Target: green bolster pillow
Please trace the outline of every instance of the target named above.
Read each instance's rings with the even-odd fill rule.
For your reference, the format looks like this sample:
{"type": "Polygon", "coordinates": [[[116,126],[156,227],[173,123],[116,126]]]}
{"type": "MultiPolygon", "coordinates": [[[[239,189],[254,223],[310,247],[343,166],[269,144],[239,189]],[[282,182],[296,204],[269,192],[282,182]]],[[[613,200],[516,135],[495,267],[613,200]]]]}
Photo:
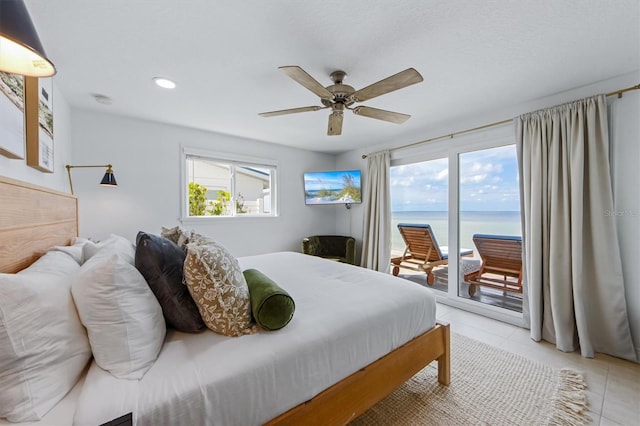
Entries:
{"type": "Polygon", "coordinates": [[[262,328],[269,330],[277,330],[282,328],[288,324],[292,318],[295,310],[295,303],[289,294],[268,277],[259,271],[254,269],[249,269],[242,272],[247,283],[250,296],[252,313],[255,320],[262,328]]]}

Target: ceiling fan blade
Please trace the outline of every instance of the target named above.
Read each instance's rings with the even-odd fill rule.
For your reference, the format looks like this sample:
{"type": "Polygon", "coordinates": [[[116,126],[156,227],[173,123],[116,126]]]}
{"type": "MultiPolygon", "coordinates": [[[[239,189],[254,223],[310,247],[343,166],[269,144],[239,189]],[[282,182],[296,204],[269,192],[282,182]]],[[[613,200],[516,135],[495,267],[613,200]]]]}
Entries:
{"type": "Polygon", "coordinates": [[[413,67],[408,69],[356,91],[352,95],[356,102],[362,102],[393,91],[398,90],[403,88],[423,81],[422,76],[413,67]]]}
{"type": "Polygon", "coordinates": [[[281,70],[291,78],[318,96],[323,99],[334,100],[334,95],[304,70],[298,66],[283,66],[278,68],[281,70]]]}
{"type": "Polygon", "coordinates": [[[401,124],[408,120],[411,116],[406,114],[383,110],[375,108],[364,106],[359,106],[353,109],[354,114],[367,117],[390,122],[398,124],[401,124]]]}
{"type": "Polygon", "coordinates": [[[259,113],[260,116],[267,117],[277,116],[282,115],[296,113],[313,111],[317,111],[328,107],[312,106],[302,107],[275,111],[259,113]]]}
{"type": "Polygon", "coordinates": [[[335,111],[330,114],[328,124],[328,128],[327,135],[331,136],[334,135],[341,135],[342,128],[343,122],[343,113],[341,112],[335,111]]]}

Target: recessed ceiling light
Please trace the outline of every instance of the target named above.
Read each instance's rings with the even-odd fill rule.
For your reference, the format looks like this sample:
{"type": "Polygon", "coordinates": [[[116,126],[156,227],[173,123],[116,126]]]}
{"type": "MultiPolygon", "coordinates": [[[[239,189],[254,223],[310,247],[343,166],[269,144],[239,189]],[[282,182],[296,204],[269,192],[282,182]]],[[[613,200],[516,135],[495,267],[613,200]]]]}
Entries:
{"type": "Polygon", "coordinates": [[[111,105],[112,104],[112,100],[110,97],[103,95],[99,94],[95,94],[93,95],[96,102],[107,105],[111,105]]]}
{"type": "Polygon", "coordinates": [[[159,86],[163,88],[170,89],[172,89],[176,87],[176,83],[168,79],[159,77],[155,77],[154,79],[153,77],[154,82],[159,86]]]}

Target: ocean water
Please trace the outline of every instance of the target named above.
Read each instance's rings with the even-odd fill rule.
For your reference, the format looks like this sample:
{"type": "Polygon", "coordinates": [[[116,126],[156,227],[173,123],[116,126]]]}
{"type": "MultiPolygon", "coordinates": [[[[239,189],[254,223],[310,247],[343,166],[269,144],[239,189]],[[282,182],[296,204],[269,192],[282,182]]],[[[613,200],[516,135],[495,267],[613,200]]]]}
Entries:
{"type": "MultiPolygon", "coordinates": [[[[473,249],[476,257],[477,253],[471,236],[479,233],[484,234],[522,236],[520,211],[465,211],[460,213],[460,248],[473,249]]],[[[397,228],[398,223],[430,224],[439,246],[448,246],[448,211],[414,211],[412,212],[392,212],[392,251],[404,252],[405,245],[397,228]]]]}

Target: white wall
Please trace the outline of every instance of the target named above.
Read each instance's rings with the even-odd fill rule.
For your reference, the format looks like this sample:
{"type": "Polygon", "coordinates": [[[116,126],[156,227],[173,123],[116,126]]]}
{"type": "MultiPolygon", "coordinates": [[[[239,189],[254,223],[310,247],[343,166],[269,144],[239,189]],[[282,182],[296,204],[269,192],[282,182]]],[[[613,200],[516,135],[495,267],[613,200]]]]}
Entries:
{"type": "MultiPolygon", "coordinates": [[[[617,211],[629,212],[625,215],[617,218],[625,281],[626,297],[634,343],[640,360],[640,270],[639,253],[640,235],[639,230],[640,214],[639,201],[640,197],[639,156],[640,135],[639,125],[640,109],[639,92],[635,91],[624,95],[623,99],[617,100],[617,123],[611,123],[618,130],[612,143],[613,159],[614,193],[617,211]]],[[[512,118],[521,114],[601,93],[606,93],[640,84],[640,72],[634,72],[619,77],[534,100],[523,104],[481,114],[471,117],[461,117],[433,128],[418,140],[423,140],[441,136],[490,123],[512,118]]],[[[366,182],[366,162],[361,155],[419,141],[417,140],[403,140],[352,151],[339,155],[336,160],[336,168],[341,169],[360,168],[363,172],[363,182],[366,182]]],[[[359,257],[363,230],[362,207],[354,206],[351,219],[345,211],[338,211],[336,217],[336,233],[343,233],[351,226],[351,234],[358,239],[359,257]]],[[[441,144],[456,143],[456,138],[430,143],[437,145],[441,144]]]]}
{"type": "MultiPolygon", "coordinates": [[[[617,225],[623,268],[623,275],[625,283],[626,298],[634,342],[638,359],[640,360],[640,266],[638,261],[640,257],[640,170],[638,166],[640,162],[640,94],[638,90],[624,95],[622,99],[616,99],[612,104],[611,110],[612,156],[611,160],[614,188],[614,200],[615,206],[614,217],[617,225]]],[[[637,80],[640,81],[640,73],[637,80]]]]}
{"type": "Polygon", "coordinates": [[[118,184],[118,188],[107,188],[97,185],[105,170],[98,169],[73,169],[74,190],[79,199],[80,223],[80,235],[101,240],[113,232],[134,240],[138,230],[159,234],[161,226],[174,226],[178,224],[181,203],[180,196],[181,145],[190,147],[278,160],[279,206],[280,216],[275,218],[212,218],[204,222],[189,222],[185,227],[216,238],[237,256],[249,255],[282,250],[300,251],[301,239],[307,235],[335,232],[335,211],[304,206],[303,173],[310,170],[329,170],[335,167],[334,155],[323,154],[181,127],[73,109],[72,116],[73,164],[112,164],[118,184]]]}
{"type": "Polygon", "coordinates": [[[71,157],[70,142],[70,130],[71,114],[69,106],[62,93],[57,90],[54,76],[53,81],[53,95],[52,99],[54,116],[54,173],[44,173],[26,165],[26,159],[10,159],[0,154],[0,175],[7,177],[58,190],[63,191],[68,187],[67,176],[65,166],[71,157]]]}

